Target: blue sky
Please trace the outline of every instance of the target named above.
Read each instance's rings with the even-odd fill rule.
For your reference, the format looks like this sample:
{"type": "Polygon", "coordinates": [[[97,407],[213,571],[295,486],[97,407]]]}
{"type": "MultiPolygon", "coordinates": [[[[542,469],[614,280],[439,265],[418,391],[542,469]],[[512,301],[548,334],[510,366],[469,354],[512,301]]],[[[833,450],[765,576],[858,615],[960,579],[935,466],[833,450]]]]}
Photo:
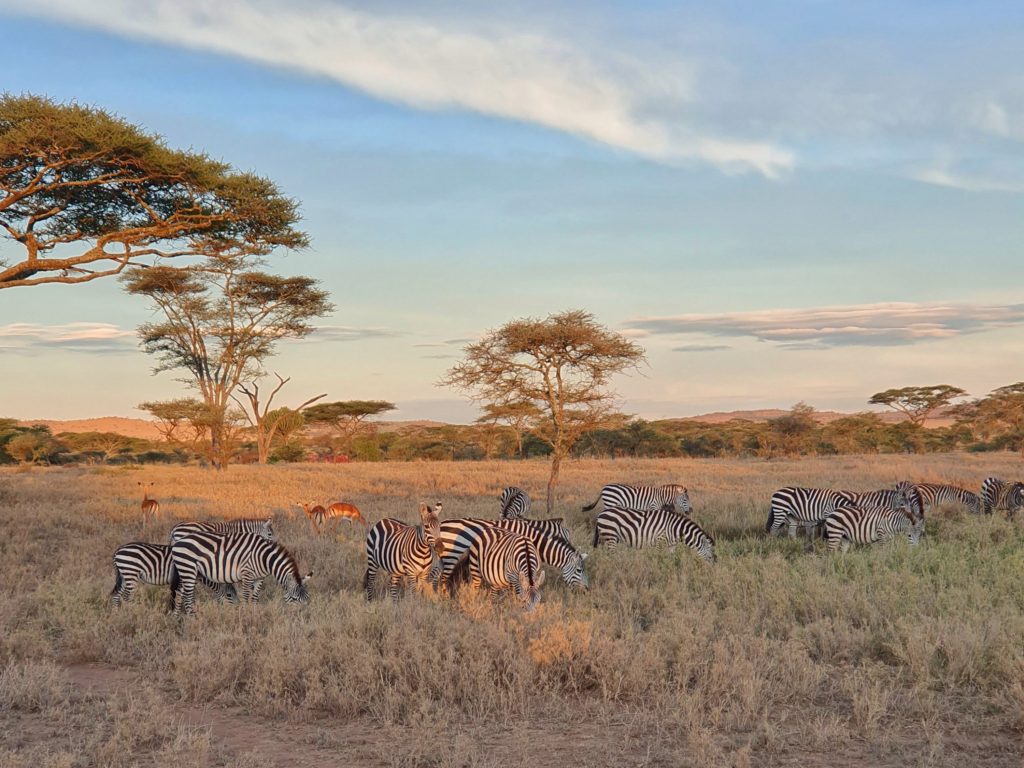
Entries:
{"type": "MultiPolygon", "coordinates": [[[[871,393],[894,385],[952,383],[977,394],[1024,377],[1014,368],[1024,316],[1018,290],[1024,192],[1024,8],[1006,3],[901,2],[677,3],[507,3],[488,11],[480,3],[170,2],[39,0],[31,5],[0,0],[7,89],[100,105],[163,136],[171,146],[192,147],[272,178],[301,204],[312,249],[274,261],[278,270],[315,275],[332,293],[338,310],[309,341],[285,344],[269,368],[293,377],[286,394],[295,401],[326,390],[331,399],[385,398],[401,405],[396,417],[469,420],[474,412],[457,393],[434,386],[466,341],[512,318],[582,307],[646,347],[650,367],[617,382],[627,410],[650,418],[807,402],[820,408],[861,409],[871,393]]],[[[7,374],[0,385],[4,413],[37,419],[136,414],[135,403],[183,393],[171,373],[153,377],[130,332],[149,314],[114,283],[12,289],[0,293],[0,351],[7,374]]]]}

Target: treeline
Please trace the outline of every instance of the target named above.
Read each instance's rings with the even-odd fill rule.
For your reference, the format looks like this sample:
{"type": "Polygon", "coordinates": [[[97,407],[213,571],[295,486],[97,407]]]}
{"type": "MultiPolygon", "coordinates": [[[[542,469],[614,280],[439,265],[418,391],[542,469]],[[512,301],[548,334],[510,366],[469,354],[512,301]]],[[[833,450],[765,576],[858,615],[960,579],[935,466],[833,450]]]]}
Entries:
{"type": "MultiPolygon", "coordinates": [[[[1010,450],[1024,453],[1024,383],[998,389],[990,397],[950,409],[951,425],[930,428],[910,419],[891,424],[872,412],[854,414],[822,423],[813,408],[800,402],[782,416],[762,422],[740,419],[717,423],[680,419],[653,421],[620,417],[607,427],[585,432],[571,449],[574,457],[627,458],[684,457],[703,458],[947,452],[961,449],[974,452],[1010,450]]],[[[269,463],[302,462],[522,459],[549,457],[551,445],[532,434],[528,426],[497,424],[486,420],[472,425],[407,425],[394,429],[361,419],[365,411],[386,411],[389,404],[375,401],[340,416],[340,404],[328,404],[307,421],[292,417],[287,428],[279,430],[269,448],[269,463]]],[[[209,463],[209,439],[193,432],[188,442],[151,441],[109,433],[51,433],[46,425],[19,427],[14,419],[0,419],[0,463],[42,464],[209,463]]],[[[228,447],[234,463],[256,463],[260,457],[255,431],[239,429],[228,447]]]]}

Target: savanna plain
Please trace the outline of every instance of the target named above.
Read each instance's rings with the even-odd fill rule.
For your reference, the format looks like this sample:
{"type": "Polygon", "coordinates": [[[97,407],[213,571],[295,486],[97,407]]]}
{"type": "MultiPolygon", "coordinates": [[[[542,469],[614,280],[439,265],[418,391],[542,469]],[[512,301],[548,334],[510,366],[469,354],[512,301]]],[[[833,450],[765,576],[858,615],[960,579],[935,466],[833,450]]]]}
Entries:
{"type": "Polygon", "coordinates": [[[220,473],[198,468],[40,468],[0,472],[0,765],[10,768],[61,766],[520,766],[1020,766],[1024,747],[1024,523],[947,508],[930,513],[920,547],[901,541],[829,556],[821,542],[766,537],[764,527],[771,490],[789,484],[871,490],[902,480],[953,482],[975,490],[987,474],[1017,479],[1022,461],[1011,454],[949,455],[759,460],[578,461],[564,467],[556,515],[567,519],[576,546],[588,552],[589,591],[568,589],[549,572],[539,609],[527,614],[515,600],[449,599],[410,593],[396,605],[383,597],[368,605],[362,591],[365,531],[348,523],[317,537],[295,502],[344,500],[356,503],[371,522],[386,516],[416,521],[418,501],[444,502],[444,516],[497,516],[500,488],[516,484],[530,491],[538,515],[548,466],[541,462],[404,463],[235,467],[220,473]],[[140,586],[132,603],[117,610],[110,603],[113,549],[130,540],[164,541],[177,520],[264,516],[273,513],[279,538],[313,576],[309,605],[285,605],[272,582],[258,605],[223,606],[203,592],[194,618],[166,615],[167,588],[140,586]],[[580,511],[608,481],[687,484],[698,521],[717,539],[718,564],[709,567],[684,547],[592,552],[593,514],[580,511]],[[140,482],[151,482],[163,517],[144,529],[139,512],[140,482]]]}

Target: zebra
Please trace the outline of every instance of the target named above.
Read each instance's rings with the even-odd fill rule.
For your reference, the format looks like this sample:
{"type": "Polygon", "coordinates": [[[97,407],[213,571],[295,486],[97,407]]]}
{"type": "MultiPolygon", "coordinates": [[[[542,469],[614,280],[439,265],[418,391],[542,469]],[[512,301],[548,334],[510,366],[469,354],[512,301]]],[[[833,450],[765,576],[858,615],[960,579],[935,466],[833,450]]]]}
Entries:
{"type": "Polygon", "coordinates": [[[765,530],[770,534],[778,533],[788,523],[789,538],[795,538],[797,526],[802,525],[809,536],[820,523],[842,503],[851,503],[853,494],[849,492],[827,489],[796,487],[784,487],[775,491],[771,497],[769,514],[765,530]]]}
{"type": "Polygon", "coordinates": [[[502,492],[499,498],[501,508],[500,517],[503,519],[524,519],[529,516],[531,505],[531,501],[529,495],[524,491],[517,487],[507,487],[502,492]]]}
{"type": "MultiPolygon", "coordinates": [[[[130,601],[138,582],[153,585],[170,585],[172,581],[173,562],[170,545],[139,542],[131,542],[120,547],[114,552],[113,561],[115,576],[115,583],[110,595],[113,604],[117,606],[130,601]]],[[[232,584],[214,583],[201,576],[200,580],[207,586],[214,590],[218,600],[225,598],[234,605],[238,603],[237,592],[232,584]]]]}
{"type": "Polygon", "coordinates": [[[250,602],[258,596],[260,579],[272,575],[282,588],[284,603],[307,603],[309,598],[307,583],[313,574],[301,575],[294,557],[278,542],[269,541],[253,533],[243,532],[223,534],[194,531],[182,535],[171,547],[173,563],[171,587],[171,609],[175,614],[183,612],[190,615],[194,610],[194,590],[196,580],[201,577],[214,582],[241,583],[241,601],[250,602]]]}
{"type": "Polygon", "coordinates": [[[177,539],[188,533],[200,532],[226,534],[235,533],[252,533],[271,542],[277,540],[273,527],[273,516],[262,519],[238,519],[220,522],[210,522],[190,521],[178,523],[170,531],[170,543],[174,544],[177,539]]]}
{"type": "Polygon", "coordinates": [[[688,516],[692,511],[687,488],[681,485],[673,484],[658,486],[635,486],[623,484],[610,484],[603,487],[597,500],[581,509],[585,512],[592,510],[601,502],[604,510],[613,509],[631,509],[639,511],[654,511],[665,508],[688,516]]]}
{"type": "Polygon", "coordinates": [[[1018,482],[1008,483],[990,475],[983,481],[980,495],[984,513],[990,515],[999,510],[1005,510],[1009,518],[1013,518],[1017,510],[1024,507],[1024,483],[1018,482]]]}
{"type": "Polygon", "coordinates": [[[982,514],[983,510],[982,500],[978,495],[956,486],[926,483],[912,484],[907,481],[903,481],[897,485],[898,490],[912,487],[917,490],[921,497],[925,510],[930,510],[942,503],[953,503],[963,505],[973,514],[982,514]]]}
{"type": "Polygon", "coordinates": [[[367,534],[366,543],[367,568],[364,574],[363,584],[367,601],[372,601],[377,571],[382,570],[390,573],[390,595],[394,602],[398,600],[399,589],[405,579],[413,578],[418,586],[423,584],[431,571],[435,546],[440,536],[437,508],[431,510],[426,503],[420,503],[421,526],[412,526],[390,518],[386,518],[374,524],[367,534]]]}
{"type": "Polygon", "coordinates": [[[510,590],[521,600],[527,603],[526,610],[532,611],[541,600],[540,588],[544,581],[544,573],[540,568],[540,556],[536,546],[529,538],[494,526],[488,526],[481,530],[461,557],[456,571],[448,585],[450,596],[456,596],[458,582],[467,579],[476,590],[485,583],[489,586],[492,597],[505,590],[510,590]]]}
{"type": "Polygon", "coordinates": [[[630,509],[614,508],[606,509],[598,516],[595,527],[594,546],[603,545],[613,548],[621,541],[628,546],[638,548],[655,544],[660,541],[666,541],[673,549],[680,540],[711,565],[715,563],[714,539],[689,517],[677,514],[665,509],[644,512],[630,509]]]}
{"type": "Polygon", "coordinates": [[[902,509],[889,509],[882,507],[868,508],[849,505],[840,507],[825,519],[825,534],[830,552],[840,551],[847,552],[851,543],[866,544],[893,539],[898,533],[907,532],[910,545],[916,545],[919,541],[923,531],[924,520],[923,515],[919,517],[902,509]]]}
{"type": "Polygon", "coordinates": [[[560,569],[565,583],[570,586],[578,584],[586,588],[588,583],[584,570],[585,554],[579,552],[572,546],[568,532],[561,518],[546,520],[522,520],[518,519],[492,520],[472,518],[457,518],[441,522],[437,549],[439,560],[431,572],[430,579],[439,588],[446,584],[465,553],[483,530],[494,527],[524,536],[530,539],[538,550],[542,564],[549,565],[560,569]]]}

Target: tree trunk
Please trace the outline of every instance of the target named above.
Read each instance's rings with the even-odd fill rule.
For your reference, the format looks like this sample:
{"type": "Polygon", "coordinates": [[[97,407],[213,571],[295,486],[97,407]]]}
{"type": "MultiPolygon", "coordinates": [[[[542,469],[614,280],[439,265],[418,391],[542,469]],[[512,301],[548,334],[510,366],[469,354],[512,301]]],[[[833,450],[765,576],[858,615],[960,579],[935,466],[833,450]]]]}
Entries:
{"type": "Polygon", "coordinates": [[[266,465],[269,459],[270,441],[269,436],[258,427],[256,436],[257,440],[258,460],[259,464],[266,465]]]}
{"type": "Polygon", "coordinates": [[[547,488],[547,512],[549,515],[553,514],[554,506],[554,499],[555,489],[557,485],[562,457],[556,452],[552,458],[551,470],[547,488]]]}

